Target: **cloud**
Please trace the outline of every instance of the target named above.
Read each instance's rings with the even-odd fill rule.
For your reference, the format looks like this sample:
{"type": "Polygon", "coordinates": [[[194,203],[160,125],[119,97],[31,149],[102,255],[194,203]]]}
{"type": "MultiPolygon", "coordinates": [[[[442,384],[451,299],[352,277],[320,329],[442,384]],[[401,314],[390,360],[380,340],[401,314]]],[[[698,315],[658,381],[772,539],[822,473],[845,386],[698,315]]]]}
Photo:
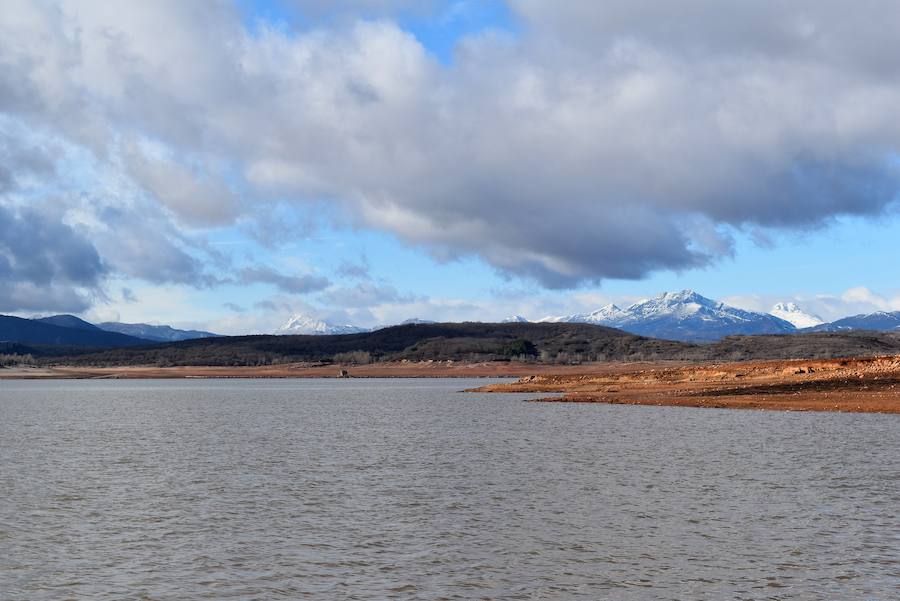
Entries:
{"type": "Polygon", "coordinates": [[[254,308],[260,310],[271,312],[282,310],[283,308],[280,304],[271,299],[265,299],[267,300],[258,301],[254,304],[254,308]]]}
{"type": "Polygon", "coordinates": [[[190,226],[208,227],[233,223],[238,214],[238,199],[221,179],[216,179],[206,173],[197,172],[166,158],[149,158],[137,148],[133,147],[122,154],[129,172],[134,177],[135,181],[156,197],[180,222],[190,226]]]}
{"type": "Polygon", "coordinates": [[[0,193],[10,192],[18,188],[29,178],[38,177],[45,178],[54,175],[55,169],[54,157],[56,149],[37,144],[32,140],[27,140],[27,134],[21,131],[9,131],[18,129],[13,127],[6,128],[4,123],[0,120],[0,193]]]}
{"type": "Polygon", "coordinates": [[[368,18],[380,16],[389,16],[401,11],[424,16],[435,10],[440,3],[436,0],[287,0],[286,5],[297,10],[302,14],[316,18],[340,16],[356,18],[363,16],[368,18]]]}
{"type": "Polygon", "coordinates": [[[97,212],[98,226],[92,229],[91,234],[97,247],[106,259],[107,263],[116,273],[158,284],[183,284],[196,287],[207,287],[222,283],[222,279],[207,273],[205,261],[191,252],[190,243],[171,227],[168,222],[137,204],[122,208],[112,206],[100,207],[97,212]]]}
{"type": "Polygon", "coordinates": [[[754,311],[767,312],[778,302],[794,302],[803,309],[820,317],[828,323],[845,317],[882,311],[900,311],[900,292],[896,291],[875,292],[864,286],[857,286],[839,293],[797,294],[780,296],[770,295],[743,295],[726,297],[719,300],[727,304],[754,311]]]}
{"type": "Polygon", "coordinates": [[[14,209],[0,204],[0,311],[52,310],[78,312],[88,307],[93,296],[99,293],[100,284],[107,271],[95,247],[74,229],[63,223],[59,216],[28,209],[14,209]]]}
{"type": "Polygon", "coordinates": [[[322,290],[330,286],[330,281],[326,277],[309,274],[298,276],[287,276],[267,267],[249,267],[239,270],[237,278],[238,283],[246,285],[257,283],[271,284],[284,292],[291,294],[304,294],[322,290]]]}
{"type": "MultiPolygon", "coordinates": [[[[510,0],[509,7],[521,24],[515,35],[485,32],[462,39],[451,67],[443,66],[415,37],[390,19],[408,4],[375,3],[380,20],[325,19],[320,26],[296,31],[261,26],[248,32],[241,15],[231,4],[169,2],[135,3],[62,2],[57,6],[27,3],[6,9],[0,23],[0,110],[21,123],[46,128],[116,166],[153,194],[162,207],[189,226],[224,226],[238,219],[261,224],[273,198],[294,203],[329,203],[345,225],[383,230],[444,260],[475,254],[506,275],[530,278],[556,289],[611,278],[641,278],[655,271],[700,268],[734,252],[731,236],[744,229],[763,241],[769,232],[815,230],[843,215],[877,216],[896,207],[900,178],[897,158],[900,146],[900,6],[890,0],[875,0],[849,17],[846,4],[835,0],[761,1],[734,7],[707,0],[676,7],[657,2],[510,0]],[[148,140],[164,149],[163,158],[130,156],[121,139],[148,140]],[[242,182],[241,203],[229,195],[232,180],[242,182]]],[[[198,271],[188,256],[169,251],[168,266],[156,273],[137,258],[152,254],[146,241],[123,242],[131,272],[159,281],[198,271]]],[[[263,276],[280,288],[307,291],[321,284],[263,276]]],[[[324,3],[300,2],[300,9],[313,15],[324,3]]],[[[125,270],[115,255],[102,251],[112,266],[125,270]]]]}
{"type": "Polygon", "coordinates": [[[342,260],[337,269],[338,275],[345,278],[352,279],[367,280],[371,278],[370,273],[370,264],[368,258],[362,255],[357,263],[349,260],[342,260]]]}
{"type": "Polygon", "coordinates": [[[351,308],[370,308],[374,306],[392,303],[400,303],[404,304],[412,302],[417,298],[413,295],[403,295],[395,287],[388,284],[377,284],[370,282],[362,282],[352,286],[334,288],[320,295],[320,301],[326,305],[351,308]]]}

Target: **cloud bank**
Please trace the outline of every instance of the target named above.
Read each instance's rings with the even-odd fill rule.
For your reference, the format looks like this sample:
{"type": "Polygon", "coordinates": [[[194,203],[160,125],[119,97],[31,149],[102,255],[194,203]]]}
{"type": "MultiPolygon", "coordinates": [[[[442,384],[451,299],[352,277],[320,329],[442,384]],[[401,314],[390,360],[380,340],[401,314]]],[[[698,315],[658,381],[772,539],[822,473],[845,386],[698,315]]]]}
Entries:
{"type": "Polygon", "coordinates": [[[88,308],[107,270],[94,246],[73,228],[61,222],[58,216],[43,214],[34,210],[12,211],[0,205],[0,305],[14,311],[59,310],[83,310],[88,308]]]}
{"type": "MultiPolygon", "coordinates": [[[[532,278],[550,289],[702,266],[732,253],[734,230],[813,229],[841,215],[877,216],[895,208],[900,180],[900,5],[890,0],[869,0],[852,9],[836,0],[761,1],[733,6],[710,0],[683,2],[509,0],[516,32],[481,31],[460,40],[452,64],[443,64],[392,19],[393,11],[410,9],[407,2],[341,3],[341,9],[375,18],[327,20],[303,31],[254,22],[229,2],[177,2],[117,3],[65,0],[51,3],[11,2],[0,17],[0,111],[16,132],[36,130],[84,150],[145,195],[168,243],[164,261],[141,261],[157,232],[130,233],[126,242],[95,244],[110,268],[154,281],[204,281],[196,253],[186,250],[184,232],[258,222],[274,202],[334,204],[349,225],[385,231],[444,260],[474,255],[512,277],[532,278]]],[[[0,167],[0,204],[21,205],[23,197],[13,197],[15,164],[45,165],[27,152],[0,167]]],[[[231,277],[271,282],[283,290],[320,291],[328,280],[304,281],[237,271],[231,277]]],[[[104,223],[109,215],[134,215],[134,204],[117,207],[115,198],[87,207],[83,198],[68,204],[104,223]]],[[[92,255],[90,277],[51,269],[52,279],[90,288],[102,277],[101,260],[92,255]]],[[[55,285],[31,271],[8,266],[0,279],[39,287],[55,285]]],[[[46,252],[58,257],[77,237],[48,238],[46,252]]],[[[321,2],[296,2],[296,11],[321,14],[321,2]]],[[[11,227],[36,227],[24,213],[6,219],[11,227]]],[[[18,140],[3,139],[2,148],[33,148],[20,132],[18,140]]]]}

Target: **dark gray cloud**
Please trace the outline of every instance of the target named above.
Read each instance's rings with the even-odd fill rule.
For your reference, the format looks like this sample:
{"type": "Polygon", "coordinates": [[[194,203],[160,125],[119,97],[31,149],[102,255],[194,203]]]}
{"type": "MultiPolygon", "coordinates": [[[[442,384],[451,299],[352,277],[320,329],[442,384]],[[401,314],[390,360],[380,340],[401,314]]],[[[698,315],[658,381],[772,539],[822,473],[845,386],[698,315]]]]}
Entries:
{"type": "Polygon", "coordinates": [[[180,238],[178,232],[172,229],[169,223],[150,210],[142,210],[140,205],[127,208],[108,206],[98,212],[104,228],[92,233],[96,245],[116,273],[158,284],[183,284],[198,287],[212,286],[224,282],[221,278],[207,273],[202,255],[196,251],[192,253],[188,241],[180,238]]]}
{"type": "Polygon", "coordinates": [[[291,294],[303,294],[320,291],[328,287],[331,282],[325,277],[308,274],[297,276],[291,276],[282,274],[273,269],[266,267],[249,267],[238,270],[237,282],[246,285],[258,283],[270,284],[282,291],[291,294]]]}
{"type": "MultiPolygon", "coordinates": [[[[232,4],[162,1],[149,3],[63,2],[58,8],[24,2],[0,21],[0,109],[11,118],[47,129],[104,157],[153,195],[161,206],[187,225],[224,226],[237,222],[264,241],[308,234],[270,217],[278,203],[326,203],[344,224],[386,231],[443,259],[475,254],[506,274],[533,278],[552,288],[609,278],[640,278],[653,271],[699,267],[734,252],[733,232],[801,231],[821,227],[840,215],[881,215],[897,201],[900,128],[900,5],[892,0],[871,0],[853,10],[838,0],[762,1],[733,6],[709,0],[683,2],[509,0],[520,26],[515,35],[481,34],[462,41],[451,69],[443,66],[410,34],[389,21],[324,20],[321,29],[245,31],[243,17],[232,4]],[[135,138],[162,146],[164,158],[132,160],[121,140],[135,138]],[[231,191],[236,180],[247,197],[237,200],[231,191]]],[[[154,257],[155,242],[128,240],[119,258],[106,244],[102,252],[118,270],[154,281],[195,281],[202,272],[197,259],[174,242],[154,257]]],[[[387,16],[410,5],[392,2],[327,4],[313,1],[297,3],[304,12],[357,9],[387,16]]],[[[306,292],[328,284],[261,273],[248,278],[306,292]]]]}
{"type": "Polygon", "coordinates": [[[55,215],[47,215],[31,209],[14,209],[0,204],[0,311],[54,310],[75,312],[83,310],[89,306],[92,295],[96,293],[107,270],[94,246],[73,228],[65,224],[55,215]]]}

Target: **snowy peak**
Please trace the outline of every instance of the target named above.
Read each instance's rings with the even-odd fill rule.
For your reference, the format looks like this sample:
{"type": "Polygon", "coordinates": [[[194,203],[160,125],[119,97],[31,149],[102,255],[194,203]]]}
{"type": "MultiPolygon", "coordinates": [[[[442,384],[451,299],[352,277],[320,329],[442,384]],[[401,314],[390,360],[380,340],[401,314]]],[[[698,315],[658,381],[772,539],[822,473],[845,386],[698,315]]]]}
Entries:
{"type": "Polygon", "coordinates": [[[523,316],[519,315],[515,315],[504,318],[501,323],[527,323],[530,321],[523,316]]]}
{"type": "Polygon", "coordinates": [[[333,324],[324,320],[314,318],[306,315],[299,314],[292,317],[274,333],[277,335],[333,335],[359,333],[367,331],[366,329],[351,325],[343,324],[333,324]]]}
{"type": "Polygon", "coordinates": [[[563,322],[588,323],[617,328],[640,335],[669,339],[691,341],[714,341],[729,335],[744,334],[775,334],[795,331],[795,327],[790,323],[771,315],[745,311],[705,297],[691,290],[683,290],[678,292],[668,292],[652,298],[642,300],[623,310],[615,305],[608,305],[590,313],[544,318],[542,322],[563,322]]]}
{"type": "Polygon", "coordinates": [[[793,302],[779,302],[773,306],[769,313],[774,316],[786,321],[801,329],[822,325],[824,322],[821,318],[814,314],[806,312],[793,302]]]}
{"type": "Polygon", "coordinates": [[[537,322],[550,323],[585,323],[597,325],[611,325],[627,315],[615,304],[608,304],[590,313],[576,314],[561,316],[550,316],[542,318],[537,322]]]}
{"type": "Polygon", "coordinates": [[[605,323],[622,317],[625,315],[621,309],[614,304],[608,304],[586,315],[589,323],[605,323]]]}
{"type": "Polygon", "coordinates": [[[702,296],[691,290],[685,290],[678,292],[669,292],[653,298],[636,303],[624,311],[627,316],[616,323],[615,327],[640,335],[686,341],[713,341],[732,335],[777,334],[794,332],[796,328],[791,323],[771,315],[743,310],[702,296]]]}
{"type": "Polygon", "coordinates": [[[629,307],[626,312],[630,318],[645,318],[669,315],[674,316],[690,316],[705,310],[714,312],[732,309],[718,302],[702,296],[691,290],[684,290],[679,292],[667,292],[653,298],[640,301],[629,307]]]}

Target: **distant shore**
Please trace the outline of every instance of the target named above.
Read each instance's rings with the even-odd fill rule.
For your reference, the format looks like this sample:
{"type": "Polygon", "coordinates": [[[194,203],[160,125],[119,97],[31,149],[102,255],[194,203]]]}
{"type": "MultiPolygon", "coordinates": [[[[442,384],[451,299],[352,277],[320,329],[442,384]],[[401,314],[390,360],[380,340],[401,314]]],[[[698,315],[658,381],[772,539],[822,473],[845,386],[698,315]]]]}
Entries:
{"type": "Polygon", "coordinates": [[[587,374],[551,374],[527,376],[516,382],[487,385],[473,390],[481,392],[544,392],[557,394],[539,401],[550,402],[683,406],[690,407],[900,414],[900,356],[820,360],[768,361],[670,366],[630,366],[615,372],[587,374]]]}
{"type": "Polygon", "coordinates": [[[516,378],[538,374],[566,375],[616,371],[630,368],[629,366],[651,364],[601,364],[561,365],[515,362],[388,362],[365,365],[313,365],[301,363],[250,367],[240,366],[190,366],[168,367],[146,366],[106,367],[65,366],[43,367],[16,367],[0,369],[0,379],[186,379],[209,378],[338,378],[343,370],[351,378],[418,378],[427,377],[490,378],[503,377],[516,378]]]}
{"type": "Polygon", "coordinates": [[[492,384],[474,389],[479,392],[509,392],[554,393],[539,401],[552,402],[682,406],[691,407],[879,413],[900,414],[900,357],[890,357],[719,363],[592,363],[577,365],[562,365],[516,362],[399,362],[356,365],[286,364],[252,367],[189,366],[177,367],[139,366],[117,367],[17,367],[0,369],[0,379],[153,379],[286,378],[518,378],[518,381],[492,384]]]}

